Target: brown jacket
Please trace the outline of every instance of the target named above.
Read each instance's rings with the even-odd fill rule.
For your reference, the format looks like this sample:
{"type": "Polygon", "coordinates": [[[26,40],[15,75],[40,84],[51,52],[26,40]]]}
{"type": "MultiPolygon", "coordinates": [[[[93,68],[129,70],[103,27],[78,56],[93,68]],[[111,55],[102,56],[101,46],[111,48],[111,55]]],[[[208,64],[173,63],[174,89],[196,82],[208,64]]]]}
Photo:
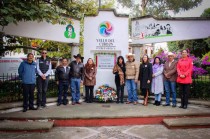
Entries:
{"type": "Polygon", "coordinates": [[[97,69],[98,68],[94,67],[92,68],[91,69],[89,73],[88,73],[85,67],[84,70],[84,80],[83,84],[86,86],[92,86],[96,85],[96,77],[97,69]]]}
{"type": "Polygon", "coordinates": [[[177,76],[177,66],[176,68],[177,65],[177,61],[174,60],[171,64],[169,68],[169,61],[167,61],[164,65],[164,72],[163,70],[164,76],[164,80],[167,80],[171,81],[176,82],[177,76]],[[167,74],[167,78],[166,76],[167,74]]]}
{"type": "Polygon", "coordinates": [[[125,81],[124,76],[125,78],[123,71],[118,65],[119,64],[116,64],[113,69],[113,74],[115,74],[117,72],[119,75],[120,81],[120,85],[126,84],[125,83],[125,81]]]}
{"type": "Polygon", "coordinates": [[[131,62],[127,61],[126,64],[126,79],[131,79],[138,80],[139,72],[139,65],[135,62],[131,62]]]}

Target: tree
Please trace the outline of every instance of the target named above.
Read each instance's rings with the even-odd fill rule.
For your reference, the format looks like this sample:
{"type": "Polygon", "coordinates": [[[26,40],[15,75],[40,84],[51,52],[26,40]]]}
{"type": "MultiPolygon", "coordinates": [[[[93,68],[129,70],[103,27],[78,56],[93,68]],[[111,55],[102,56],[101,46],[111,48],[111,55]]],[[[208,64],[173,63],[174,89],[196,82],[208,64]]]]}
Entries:
{"type": "MultiPolygon", "coordinates": [[[[210,38],[206,38],[204,39],[188,40],[182,41],[168,42],[168,45],[169,51],[178,51],[180,49],[189,49],[191,52],[192,53],[196,56],[201,58],[203,55],[210,51],[210,38]]],[[[206,17],[210,16],[210,8],[206,9],[205,9],[201,16],[202,17],[206,17]]]]}
{"type": "MultiPolygon", "coordinates": [[[[84,15],[95,15],[98,9],[98,5],[97,0],[86,0],[81,3],[80,0],[26,0],[22,1],[16,0],[10,0],[10,2],[4,0],[0,2],[0,25],[5,26],[10,23],[16,23],[23,20],[28,21],[32,21],[36,20],[41,21],[45,20],[52,23],[56,23],[63,24],[67,22],[66,16],[78,19],[81,21],[80,44],[80,53],[84,52],[83,51],[83,27],[84,15]]],[[[42,40],[33,40],[36,41],[39,47],[38,49],[44,48],[50,50],[50,55],[53,57],[59,57],[61,56],[70,57],[70,53],[71,47],[67,44],[50,41],[42,42],[42,40]],[[42,45],[40,47],[40,41],[41,41],[42,45]]],[[[7,46],[3,46],[3,40],[4,34],[0,32],[0,54],[1,54],[8,50],[14,50],[19,51],[15,48],[22,48],[21,45],[28,49],[32,49],[28,40],[32,40],[33,39],[29,39],[23,38],[10,36],[10,38],[7,43],[7,46]],[[11,41],[16,41],[14,42],[11,41]]],[[[104,2],[101,8],[112,8],[114,5],[114,0],[108,0],[104,2]]]]}
{"type": "Polygon", "coordinates": [[[206,8],[208,9],[205,9],[203,13],[202,12],[201,17],[210,17],[210,8],[206,8]]]}
{"type": "Polygon", "coordinates": [[[124,6],[132,9],[131,12],[133,13],[136,8],[135,5],[139,5],[138,6],[141,11],[141,16],[147,15],[149,14],[153,15],[157,17],[168,16],[167,10],[171,10],[175,13],[177,13],[181,11],[185,11],[196,7],[203,1],[201,0],[137,0],[139,1],[138,4],[136,0],[118,0],[118,2],[122,4],[124,6]]]}

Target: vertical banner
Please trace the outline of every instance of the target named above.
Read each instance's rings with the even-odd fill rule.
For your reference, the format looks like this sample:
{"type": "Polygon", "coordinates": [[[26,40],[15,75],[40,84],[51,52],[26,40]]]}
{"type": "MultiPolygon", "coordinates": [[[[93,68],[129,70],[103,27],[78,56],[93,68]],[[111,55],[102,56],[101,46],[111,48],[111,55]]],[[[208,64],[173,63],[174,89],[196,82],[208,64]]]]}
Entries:
{"type": "Polygon", "coordinates": [[[125,56],[128,52],[128,16],[126,15],[120,15],[116,14],[116,12],[112,10],[105,10],[103,11],[99,11],[98,15],[94,16],[89,16],[85,17],[84,22],[84,63],[86,63],[88,59],[89,58],[93,58],[97,65],[97,68],[96,85],[95,89],[102,85],[107,84],[115,89],[114,75],[112,72],[113,67],[116,63],[116,58],[121,55],[125,58],[125,56]]]}

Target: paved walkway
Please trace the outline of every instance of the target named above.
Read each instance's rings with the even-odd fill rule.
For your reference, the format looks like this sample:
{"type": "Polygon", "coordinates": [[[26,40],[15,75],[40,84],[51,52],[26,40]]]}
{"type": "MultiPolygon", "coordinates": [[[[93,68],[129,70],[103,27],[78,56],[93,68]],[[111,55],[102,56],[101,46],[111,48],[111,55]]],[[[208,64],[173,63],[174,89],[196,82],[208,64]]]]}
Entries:
{"type": "Polygon", "coordinates": [[[162,125],[141,125],[137,126],[126,126],[104,127],[59,127],[53,128],[50,132],[44,133],[1,133],[0,136],[1,139],[209,139],[210,137],[210,128],[196,129],[184,129],[170,130],[168,129],[162,125]]]}

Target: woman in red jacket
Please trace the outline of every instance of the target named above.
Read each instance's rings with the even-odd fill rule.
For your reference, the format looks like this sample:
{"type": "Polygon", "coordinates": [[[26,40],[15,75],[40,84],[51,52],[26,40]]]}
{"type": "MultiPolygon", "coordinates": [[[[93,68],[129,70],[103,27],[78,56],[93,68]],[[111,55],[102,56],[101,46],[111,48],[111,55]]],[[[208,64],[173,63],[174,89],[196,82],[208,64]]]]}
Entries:
{"type": "Polygon", "coordinates": [[[182,53],[182,58],[179,59],[177,66],[178,77],[177,78],[177,83],[179,83],[179,88],[181,96],[181,104],[180,108],[187,109],[188,101],[188,97],[190,90],[190,85],[192,82],[192,71],[193,63],[192,59],[188,57],[188,55],[187,50],[183,50],[182,53]]]}

